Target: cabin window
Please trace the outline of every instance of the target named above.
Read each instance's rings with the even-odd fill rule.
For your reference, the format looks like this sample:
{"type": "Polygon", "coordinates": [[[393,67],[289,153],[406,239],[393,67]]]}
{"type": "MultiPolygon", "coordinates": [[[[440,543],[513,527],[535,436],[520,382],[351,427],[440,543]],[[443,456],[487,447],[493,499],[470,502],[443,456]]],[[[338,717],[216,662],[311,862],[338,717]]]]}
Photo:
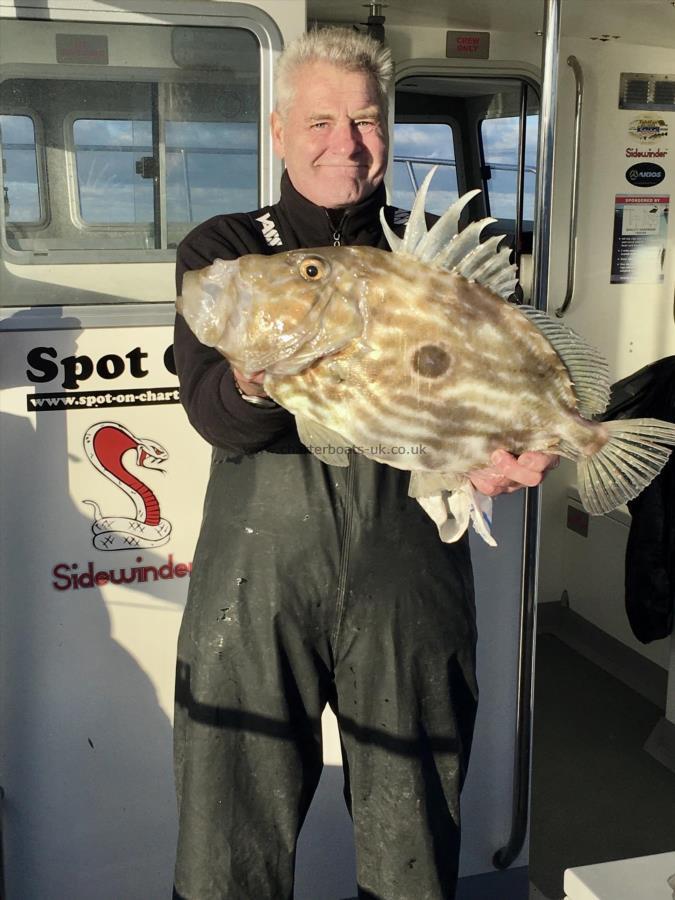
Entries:
{"type": "MultiPolygon", "coordinates": [[[[483,162],[483,177],[488,214],[498,219],[513,221],[517,218],[517,186],[519,162],[518,157],[520,120],[518,116],[485,118],[480,125],[480,133],[483,162]]],[[[531,228],[534,217],[538,115],[527,115],[526,120],[525,163],[523,201],[523,219],[531,228]]]]}
{"type": "Polygon", "coordinates": [[[197,122],[173,121],[167,123],[167,201],[169,222],[196,224],[220,213],[254,209],[258,204],[258,122],[197,122]]]}
{"type": "MultiPolygon", "coordinates": [[[[166,121],[165,126],[166,194],[166,216],[168,223],[193,225],[218,214],[256,208],[258,197],[258,122],[210,122],[166,121]]],[[[75,149],[79,216],[84,225],[153,223],[153,166],[152,124],[149,120],[79,119],[73,123],[73,143],[75,149]]]]}
{"type": "Polygon", "coordinates": [[[450,124],[431,122],[397,122],[394,126],[393,180],[393,204],[402,208],[410,209],[420,184],[433,166],[439,166],[431,184],[426,207],[428,212],[442,214],[458,195],[458,183],[455,157],[453,132],[450,124]]]}
{"type": "Polygon", "coordinates": [[[0,138],[2,149],[4,207],[5,221],[18,225],[39,225],[43,220],[42,206],[40,196],[35,124],[29,115],[0,115],[0,138]]]}
{"type": "Polygon", "coordinates": [[[73,123],[73,142],[75,151],[77,195],[80,221],[85,224],[151,223],[153,219],[153,184],[139,172],[138,167],[143,155],[152,153],[151,121],[138,121],[111,119],[79,119],[73,123]]]}

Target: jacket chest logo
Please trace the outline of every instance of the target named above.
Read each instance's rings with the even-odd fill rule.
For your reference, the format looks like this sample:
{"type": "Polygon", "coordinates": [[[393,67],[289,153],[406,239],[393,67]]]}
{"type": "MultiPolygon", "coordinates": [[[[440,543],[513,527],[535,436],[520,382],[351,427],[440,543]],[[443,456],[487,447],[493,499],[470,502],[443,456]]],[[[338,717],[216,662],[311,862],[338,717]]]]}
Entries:
{"type": "Polygon", "coordinates": [[[271,218],[269,211],[262,216],[255,219],[262,224],[262,234],[268,245],[272,247],[282,246],[282,241],[275,224],[271,218]]]}

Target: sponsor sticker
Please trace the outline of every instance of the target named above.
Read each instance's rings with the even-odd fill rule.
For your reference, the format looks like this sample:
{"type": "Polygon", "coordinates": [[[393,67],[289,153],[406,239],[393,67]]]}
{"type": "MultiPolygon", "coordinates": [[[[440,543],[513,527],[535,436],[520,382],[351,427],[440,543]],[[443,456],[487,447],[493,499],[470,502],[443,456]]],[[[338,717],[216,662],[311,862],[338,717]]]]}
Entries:
{"type": "Polygon", "coordinates": [[[632,137],[642,143],[651,143],[665,139],[668,135],[668,126],[665,120],[650,116],[643,116],[632,121],[629,126],[629,132],[632,137]]]}
{"type": "Polygon", "coordinates": [[[145,604],[148,598],[182,608],[201,512],[193,497],[205,488],[211,448],[188,427],[181,406],[169,326],[134,328],[55,329],[0,332],[3,463],[12,474],[2,485],[2,551],[11,559],[25,555],[32,563],[9,574],[10,597],[30,595],[45,603],[58,594],[85,589],[98,602],[145,604]],[[32,539],[33,522],[40,523],[39,538],[32,539]],[[30,523],[30,528],[6,526],[8,522],[30,523]]]}
{"type": "Polygon", "coordinates": [[[625,151],[625,156],[628,158],[663,158],[668,155],[668,151],[660,148],[646,149],[642,149],[634,147],[628,147],[625,151]]]}
{"type": "Polygon", "coordinates": [[[658,164],[647,162],[643,162],[632,165],[625,173],[626,180],[632,185],[639,187],[645,187],[650,188],[661,183],[664,179],[666,174],[664,169],[658,164]]]}

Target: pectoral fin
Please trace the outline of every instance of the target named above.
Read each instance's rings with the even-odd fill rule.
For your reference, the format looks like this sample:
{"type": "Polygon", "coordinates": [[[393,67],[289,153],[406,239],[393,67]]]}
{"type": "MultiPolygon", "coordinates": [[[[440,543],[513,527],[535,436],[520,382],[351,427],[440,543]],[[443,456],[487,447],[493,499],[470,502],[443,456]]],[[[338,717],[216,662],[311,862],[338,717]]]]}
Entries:
{"type": "Polygon", "coordinates": [[[441,540],[446,543],[453,543],[460,539],[468,527],[470,521],[476,531],[489,546],[497,545],[491,533],[492,499],[476,490],[468,479],[456,476],[439,473],[426,473],[412,472],[409,494],[417,499],[420,504],[437,526],[441,540]]]}
{"type": "Polygon", "coordinates": [[[353,444],[331,429],[309,418],[296,417],[296,423],[300,440],[315,456],[325,463],[341,467],[349,467],[349,451],[353,448],[353,444]]]}

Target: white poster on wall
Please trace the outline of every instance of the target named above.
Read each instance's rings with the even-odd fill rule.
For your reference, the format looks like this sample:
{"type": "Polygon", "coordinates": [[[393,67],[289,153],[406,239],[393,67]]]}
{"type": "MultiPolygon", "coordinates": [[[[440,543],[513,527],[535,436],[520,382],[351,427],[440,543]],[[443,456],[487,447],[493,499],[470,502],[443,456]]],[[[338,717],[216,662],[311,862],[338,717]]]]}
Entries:
{"type": "Polygon", "coordinates": [[[176,822],[171,753],[171,732],[176,640],[188,586],[211,450],[192,429],[181,406],[171,352],[171,327],[0,332],[0,352],[2,379],[0,443],[0,560],[3,582],[1,614],[3,785],[14,815],[4,837],[9,892],[16,897],[164,897],[170,894],[176,822]]]}
{"type": "Polygon", "coordinates": [[[664,266],[668,242],[668,217],[670,200],[669,195],[652,196],[638,195],[616,195],[614,209],[614,225],[610,284],[659,284],[664,282],[664,266]]]}

